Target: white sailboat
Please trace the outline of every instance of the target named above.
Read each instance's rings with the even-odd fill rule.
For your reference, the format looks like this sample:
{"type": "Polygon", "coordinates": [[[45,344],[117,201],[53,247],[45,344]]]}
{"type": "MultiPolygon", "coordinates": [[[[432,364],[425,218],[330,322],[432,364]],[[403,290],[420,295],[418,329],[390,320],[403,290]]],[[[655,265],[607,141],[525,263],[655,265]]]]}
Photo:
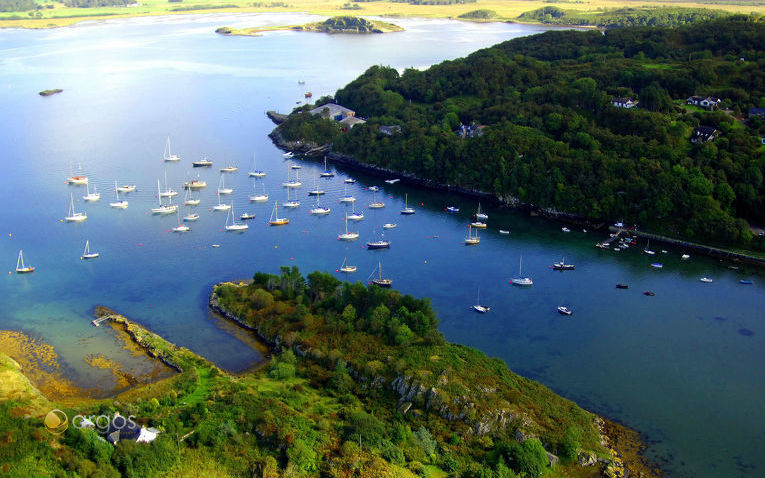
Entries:
{"type": "Polygon", "coordinates": [[[76,175],[72,174],[72,164],[70,161],[70,176],[66,178],[66,183],[73,185],[88,185],[88,177],[80,174],[76,175]]]}
{"type": "Polygon", "coordinates": [[[233,189],[225,187],[225,185],[224,174],[221,174],[220,177],[219,186],[217,190],[218,195],[229,195],[233,193],[233,189]]]}
{"type": "Polygon", "coordinates": [[[120,192],[125,193],[135,192],[137,188],[136,185],[124,185],[117,187],[116,186],[116,180],[115,183],[115,189],[120,192]]]}
{"type": "Polygon", "coordinates": [[[252,177],[261,178],[266,176],[265,172],[261,170],[258,170],[256,166],[256,157],[254,152],[253,154],[253,168],[252,170],[248,172],[248,176],[252,177]]]}
{"type": "Polygon", "coordinates": [[[405,208],[400,211],[401,216],[402,215],[411,215],[415,214],[415,210],[413,208],[409,207],[408,206],[408,194],[405,194],[405,208]]]}
{"type": "Polygon", "coordinates": [[[168,136],[166,143],[165,149],[163,155],[163,160],[166,162],[176,162],[180,160],[179,156],[171,153],[170,144],[170,137],[168,136]]]}
{"type": "Polygon", "coordinates": [[[344,203],[352,203],[356,201],[355,197],[353,195],[349,195],[347,192],[347,185],[344,185],[344,193],[343,197],[339,200],[339,202],[344,203]]]}
{"type": "Polygon", "coordinates": [[[200,199],[198,198],[192,198],[191,195],[191,189],[189,188],[190,189],[186,189],[185,197],[183,203],[181,203],[185,206],[196,206],[200,204],[200,199]]]}
{"type": "Polygon", "coordinates": [[[321,174],[320,172],[320,177],[327,178],[329,178],[334,177],[334,173],[328,170],[327,165],[327,159],[325,154],[324,159],[324,170],[321,174]]]}
{"type": "Polygon", "coordinates": [[[359,238],[359,233],[357,232],[349,232],[348,229],[348,217],[346,213],[345,220],[345,232],[338,235],[338,239],[341,240],[348,241],[355,240],[359,238]]]}
{"type": "Polygon", "coordinates": [[[357,181],[355,179],[351,178],[346,178],[344,181],[345,184],[353,184],[357,181]]]}
{"type": "Polygon", "coordinates": [[[158,207],[151,209],[152,214],[157,215],[166,215],[174,213],[172,212],[177,212],[179,206],[171,204],[172,198],[170,198],[170,203],[166,205],[162,204],[162,198],[161,193],[160,182],[158,179],[157,183],[158,189],[158,207]]]}
{"type": "Polygon", "coordinates": [[[650,238],[649,240],[648,238],[646,247],[645,247],[643,252],[648,255],[655,255],[655,251],[650,250],[650,238]]]}
{"type": "Polygon", "coordinates": [[[392,284],[392,280],[388,278],[383,278],[382,275],[381,262],[378,261],[378,267],[370,275],[368,279],[371,279],[371,283],[380,287],[389,288],[392,284]],[[378,277],[373,279],[372,278],[376,272],[378,272],[378,277]]]}
{"type": "Polygon", "coordinates": [[[364,219],[364,215],[362,212],[356,213],[355,210],[355,203],[353,203],[352,206],[352,213],[348,215],[347,216],[349,220],[354,221],[360,221],[364,219]]]}
{"type": "MultiPolygon", "coordinates": [[[[263,194],[257,194],[256,190],[254,194],[249,196],[249,200],[253,202],[267,202],[269,197],[265,190],[265,184],[263,184],[263,194]]],[[[255,190],[257,184],[253,184],[253,189],[255,190]]]]}
{"type": "Polygon", "coordinates": [[[344,260],[339,270],[344,273],[352,273],[357,271],[357,266],[348,264],[347,251],[347,245],[346,247],[346,251],[344,260]]]}
{"type": "Polygon", "coordinates": [[[373,192],[373,201],[367,206],[371,209],[375,209],[384,208],[386,203],[379,201],[376,200],[376,193],[379,188],[374,187],[376,188],[375,189],[369,188],[374,191],[373,192]]]}
{"type": "Polygon", "coordinates": [[[287,174],[287,180],[281,184],[283,185],[281,186],[288,188],[298,188],[302,186],[302,184],[299,180],[298,173],[296,170],[295,179],[296,180],[291,180],[290,175],[290,170],[288,167],[287,174]]]}
{"type": "Polygon", "coordinates": [[[173,197],[177,196],[178,192],[172,189],[168,184],[166,170],[164,174],[166,188],[165,191],[162,191],[159,193],[160,197],[173,197]]]}
{"type": "Polygon", "coordinates": [[[116,198],[115,202],[111,202],[109,203],[110,207],[114,208],[125,209],[128,207],[128,201],[126,200],[120,200],[119,195],[120,190],[117,186],[117,182],[115,179],[115,194],[116,198]]]}
{"type": "MultiPolygon", "coordinates": [[[[191,228],[187,225],[182,222],[180,218],[179,211],[180,210],[176,210],[177,220],[177,224],[176,226],[172,228],[172,231],[176,233],[183,233],[191,231],[191,228]]],[[[186,219],[184,216],[184,221],[186,221],[186,219]]]]}
{"type": "Polygon", "coordinates": [[[70,203],[65,220],[68,222],[81,222],[87,220],[87,214],[82,212],[76,212],[74,208],[73,200],[73,196],[70,192],[70,203]]]}
{"type": "Polygon", "coordinates": [[[290,194],[291,188],[287,188],[287,200],[283,205],[284,207],[289,208],[296,208],[300,206],[300,201],[296,199],[290,199],[290,194]]]}
{"type": "Polygon", "coordinates": [[[316,179],[315,178],[314,185],[314,189],[308,191],[308,195],[311,196],[317,196],[325,194],[325,191],[321,189],[318,187],[316,179]]]}
{"type": "Polygon", "coordinates": [[[479,202],[478,207],[475,216],[477,220],[482,221],[489,219],[487,214],[481,212],[481,205],[479,202]]]}
{"type": "Polygon", "coordinates": [[[248,229],[248,225],[245,223],[237,222],[234,212],[232,204],[230,210],[227,216],[225,227],[226,231],[233,232],[242,232],[248,229]],[[231,222],[229,224],[229,217],[231,218],[231,222]]]}
{"type": "Polygon", "coordinates": [[[91,252],[89,245],[89,240],[86,240],[84,251],[81,257],[81,260],[86,260],[93,259],[99,257],[100,254],[96,252],[91,252]]]}
{"type": "Polygon", "coordinates": [[[36,269],[32,266],[24,264],[23,254],[22,250],[20,250],[17,261],[16,269],[16,273],[22,274],[23,273],[31,273],[36,269]]]}
{"type": "Polygon", "coordinates": [[[100,193],[97,192],[97,188],[94,184],[94,191],[92,194],[89,190],[89,185],[86,184],[86,195],[83,196],[84,201],[93,202],[100,200],[100,193]]]}
{"type": "Polygon", "coordinates": [[[472,229],[473,229],[472,225],[469,225],[468,234],[464,241],[465,246],[466,245],[477,245],[480,243],[480,239],[478,236],[478,232],[476,229],[476,234],[472,236],[472,229]]]}
{"type": "Polygon", "coordinates": [[[213,206],[213,211],[227,211],[229,210],[231,206],[229,204],[225,203],[221,203],[221,197],[222,196],[218,195],[218,204],[213,206]]]}
{"type": "Polygon", "coordinates": [[[390,246],[390,241],[385,240],[384,235],[384,231],[378,240],[377,235],[375,229],[374,240],[366,243],[367,249],[370,250],[389,248],[390,246]]]}
{"type": "Polygon", "coordinates": [[[479,313],[485,313],[489,311],[491,307],[480,305],[480,289],[478,289],[476,304],[472,306],[473,310],[479,313]]]}
{"type": "Polygon", "coordinates": [[[519,276],[510,280],[513,285],[524,286],[529,286],[533,285],[533,280],[529,277],[523,277],[522,272],[522,255],[519,260],[519,276]]]}
{"type": "Polygon", "coordinates": [[[224,160],[225,166],[218,170],[222,173],[233,173],[237,171],[238,171],[238,167],[232,165],[228,163],[226,159],[226,155],[224,153],[224,160]]]}
{"type": "Polygon", "coordinates": [[[276,226],[285,225],[289,223],[289,218],[278,218],[278,203],[279,202],[275,201],[274,208],[272,211],[271,216],[268,223],[271,226],[276,226]]]}
{"type": "Polygon", "coordinates": [[[316,203],[315,207],[310,210],[310,214],[314,215],[318,215],[320,216],[329,214],[331,212],[330,208],[321,206],[320,203],[320,196],[316,194],[316,203]]]}

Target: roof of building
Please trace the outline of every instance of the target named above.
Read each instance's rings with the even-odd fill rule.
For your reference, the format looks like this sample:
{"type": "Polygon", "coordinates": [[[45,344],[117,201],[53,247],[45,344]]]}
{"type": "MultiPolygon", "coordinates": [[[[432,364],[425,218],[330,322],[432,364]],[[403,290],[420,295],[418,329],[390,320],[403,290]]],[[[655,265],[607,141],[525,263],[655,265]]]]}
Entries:
{"type": "Polygon", "coordinates": [[[694,128],[693,133],[695,134],[706,135],[710,135],[716,132],[717,131],[714,127],[706,126],[698,126],[694,128]]]}
{"type": "Polygon", "coordinates": [[[328,117],[333,118],[337,116],[351,116],[356,115],[354,111],[350,109],[334,103],[329,103],[322,105],[315,108],[310,111],[311,115],[324,114],[326,108],[328,111],[328,117]]]}
{"type": "Polygon", "coordinates": [[[366,123],[366,121],[362,119],[352,116],[347,116],[338,122],[345,125],[351,127],[355,126],[357,124],[361,124],[366,123]]]}
{"type": "Polygon", "coordinates": [[[614,102],[618,103],[622,103],[635,102],[635,99],[631,97],[615,97],[611,100],[614,102]]]}

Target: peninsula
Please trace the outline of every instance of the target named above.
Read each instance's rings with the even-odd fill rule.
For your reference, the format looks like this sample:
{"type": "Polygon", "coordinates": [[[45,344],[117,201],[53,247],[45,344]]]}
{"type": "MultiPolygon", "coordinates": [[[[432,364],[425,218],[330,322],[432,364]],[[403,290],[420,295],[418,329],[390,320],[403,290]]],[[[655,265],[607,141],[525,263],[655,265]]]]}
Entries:
{"type": "Polygon", "coordinates": [[[102,476],[252,476],[279,476],[283,470],[303,476],[331,475],[384,476],[516,476],[585,477],[656,476],[657,471],[634,450],[641,448],[635,433],[584,410],[541,385],[512,373],[501,360],[491,359],[471,348],[447,343],[437,328],[438,321],[428,301],[371,285],[342,283],[329,274],[316,271],[304,277],[296,268],[282,267],[279,275],[256,273],[252,280],[222,283],[213,288],[209,306],[259,339],[271,349],[270,361],[258,368],[234,376],[191,351],[175,345],[115,312],[101,306],[94,312],[143,351],[174,371],[171,376],[149,384],[140,384],[107,400],[82,399],[59,403],[36,391],[12,360],[0,355],[0,372],[4,385],[0,409],[0,453],[9,468],[25,476],[75,471],[81,476],[98,467],[102,476]],[[137,443],[134,435],[108,432],[109,443],[98,438],[107,428],[70,426],[62,433],[47,434],[42,418],[53,406],[68,417],[104,415],[113,428],[118,416],[131,418],[140,428],[150,430],[151,444],[137,443]]]}

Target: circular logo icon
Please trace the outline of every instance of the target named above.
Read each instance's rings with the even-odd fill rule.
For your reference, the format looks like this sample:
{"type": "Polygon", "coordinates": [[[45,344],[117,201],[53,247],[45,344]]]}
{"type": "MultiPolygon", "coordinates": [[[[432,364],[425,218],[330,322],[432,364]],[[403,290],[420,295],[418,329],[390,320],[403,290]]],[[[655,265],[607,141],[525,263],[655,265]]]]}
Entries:
{"type": "Polygon", "coordinates": [[[69,423],[67,415],[62,411],[58,409],[56,409],[49,411],[44,420],[45,427],[50,433],[57,434],[61,434],[65,432],[68,427],[69,423]]]}

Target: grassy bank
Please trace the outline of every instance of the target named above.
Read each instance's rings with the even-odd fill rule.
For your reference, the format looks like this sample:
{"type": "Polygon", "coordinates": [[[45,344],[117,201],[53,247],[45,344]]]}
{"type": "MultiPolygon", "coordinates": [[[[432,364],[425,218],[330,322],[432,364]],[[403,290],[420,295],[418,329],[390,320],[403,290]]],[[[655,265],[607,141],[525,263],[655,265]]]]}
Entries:
{"type": "Polygon", "coordinates": [[[325,1],[309,0],[292,0],[288,2],[255,2],[240,0],[222,0],[218,1],[204,0],[171,3],[163,0],[146,0],[137,5],[122,7],[72,8],[58,2],[45,2],[55,8],[44,8],[31,12],[0,12],[0,27],[48,28],[72,25],[81,21],[112,18],[178,14],[234,12],[302,12],[330,16],[346,15],[351,12],[355,15],[373,16],[438,18],[457,18],[467,13],[480,9],[490,10],[496,13],[495,21],[515,21],[522,13],[548,6],[556,6],[569,10],[595,14],[601,8],[613,9],[629,6],[663,6],[718,9],[737,13],[764,12],[765,8],[761,5],[733,4],[718,5],[692,2],[669,2],[645,1],[622,2],[614,0],[550,3],[543,0],[482,0],[472,3],[445,5],[417,5],[387,1],[351,3],[344,0],[325,1]]]}

